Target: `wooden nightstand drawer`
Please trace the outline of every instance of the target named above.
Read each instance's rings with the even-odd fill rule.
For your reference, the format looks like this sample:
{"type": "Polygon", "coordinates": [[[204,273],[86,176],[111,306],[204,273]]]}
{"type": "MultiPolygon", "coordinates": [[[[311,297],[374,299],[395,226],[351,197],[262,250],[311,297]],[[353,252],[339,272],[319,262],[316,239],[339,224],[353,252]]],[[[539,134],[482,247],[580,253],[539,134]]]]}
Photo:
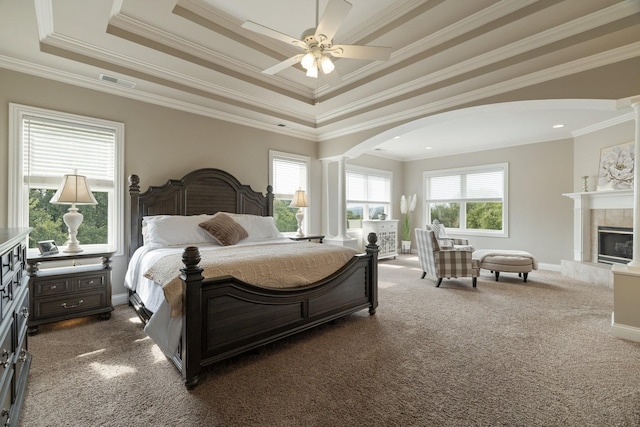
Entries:
{"type": "Polygon", "coordinates": [[[101,273],[77,278],[77,291],[83,291],[89,289],[104,288],[106,284],[107,280],[107,271],[101,273]]]}
{"type": "Polygon", "coordinates": [[[34,296],[36,297],[57,295],[58,294],[68,292],[72,290],[72,283],[71,279],[64,277],[55,278],[55,279],[39,281],[35,284],[34,288],[34,296]]]}
{"type": "Polygon", "coordinates": [[[65,316],[72,314],[76,314],[106,306],[105,297],[106,293],[74,293],[63,297],[33,300],[34,311],[33,316],[38,319],[50,317],[65,316]]]}

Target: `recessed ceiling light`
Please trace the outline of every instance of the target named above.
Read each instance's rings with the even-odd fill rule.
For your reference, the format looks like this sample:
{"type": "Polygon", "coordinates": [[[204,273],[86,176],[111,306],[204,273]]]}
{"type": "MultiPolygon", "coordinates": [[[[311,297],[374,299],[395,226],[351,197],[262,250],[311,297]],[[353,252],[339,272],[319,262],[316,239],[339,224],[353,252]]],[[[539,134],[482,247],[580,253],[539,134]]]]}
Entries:
{"type": "Polygon", "coordinates": [[[557,129],[565,127],[565,125],[563,124],[558,124],[551,126],[555,129],[557,129]]]}
{"type": "Polygon", "coordinates": [[[427,147],[425,147],[425,150],[429,150],[433,148],[430,146],[427,147]]]}
{"type": "Polygon", "coordinates": [[[400,139],[400,136],[396,136],[392,138],[395,140],[400,139]]]}

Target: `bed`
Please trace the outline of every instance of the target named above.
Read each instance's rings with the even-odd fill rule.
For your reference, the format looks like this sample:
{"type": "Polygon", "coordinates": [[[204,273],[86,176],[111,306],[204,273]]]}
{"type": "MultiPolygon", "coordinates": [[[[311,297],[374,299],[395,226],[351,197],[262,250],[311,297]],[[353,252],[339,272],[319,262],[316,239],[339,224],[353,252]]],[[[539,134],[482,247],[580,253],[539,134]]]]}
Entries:
{"type": "MultiPolygon", "coordinates": [[[[180,278],[181,316],[175,316],[174,306],[154,292],[155,297],[149,297],[151,292],[129,282],[153,284],[153,280],[139,278],[145,269],[137,266],[136,259],[141,252],[154,252],[157,248],[143,246],[144,218],[166,217],[170,220],[198,221],[197,216],[204,215],[232,216],[236,219],[273,220],[273,195],[271,186],[267,187],[266,195],[255,191],[228,173],[218,169],[197,169],[180,179],[171,179],[161,186],[151,186],[144,192],[140,192],[140,179],[136,174],[129,177],[130,206],[131,210],[129,265],[125,284],[129,289],[129,302],[145,325],[145,330],[158,344],[181,372],[186,388],[191,389],[197,385],[202,368],[236,355],[344,316],[366,309],[373,315],[377,307],[377,235],[371,233],[364,253],[355,253],[337,270],[308,284],[292,288],[269,287],[248,283],[230,274],[205,278],[203,274],[211,269],[200,265],[201,260],[210,249],[207,244],[185,244],[176,248],[181,254],[181,269],[175,274],[180,278]],[[171,334],[178,336],[175,352],[165,342],[171,334]]],[[[329,245],[304,242],[317,248],[329,245]]],[[[290,248],[281,239],[281,247],[290,248]]],[[[253,245],[266,244],[262,240],[253,245]]],[[[197,238],[184,237],[189,241],[197,238]]],[[[156,288],[163,288],[155,282],[156,288]]]]}

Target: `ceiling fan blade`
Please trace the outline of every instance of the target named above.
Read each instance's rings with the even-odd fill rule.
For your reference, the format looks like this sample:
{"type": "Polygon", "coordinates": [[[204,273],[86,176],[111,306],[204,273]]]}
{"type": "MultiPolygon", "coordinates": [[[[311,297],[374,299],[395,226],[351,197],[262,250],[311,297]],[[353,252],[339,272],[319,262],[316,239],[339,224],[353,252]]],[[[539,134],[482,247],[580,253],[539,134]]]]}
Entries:
{"type": "Polygon", "coordinates": [[[344,0],[330,0],[325,9],[316,29],[315,36],[316,40],[321,42],[325,40],[331,41],[348,13],[352,7],[352,4],[344,0]]]}
{"type": "Polygon", "coordinates": [[[261,25],[251,21],[245,21],[242,25],[242,27],[251,31],[285,42],[285,43],[294,45],[303,49],[309,49],[308,45],[303,41],[287,35],[267,27],[261,25]]]}
{"type": "Polygon", "coordinates": [[[366,59],[375,60],[388,60],[390,56],[392,49],[391,47],[372,46],[350,45],[335,45],[323,52],[330,54],[335,57],[342,58],[366,59]]]}
{"type": "Polygon", "coordinates": [[[299,54],[275,65],[262,71],[263,74],[267,74],[272,75],[277,73],[299,62],[305,54],[299,54]]]}

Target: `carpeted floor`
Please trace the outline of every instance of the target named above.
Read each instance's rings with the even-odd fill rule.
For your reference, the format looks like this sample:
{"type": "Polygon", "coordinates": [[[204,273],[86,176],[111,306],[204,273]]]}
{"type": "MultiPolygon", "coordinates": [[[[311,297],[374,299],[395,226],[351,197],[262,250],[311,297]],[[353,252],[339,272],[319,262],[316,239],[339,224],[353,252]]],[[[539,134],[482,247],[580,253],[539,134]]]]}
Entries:
{"type": "Polygon", "coordinates": [[[558,272],[532,271],[526,284],[515,275],[502,274],[498,283],[485,271],[474,290],[469,279],[445,280],[440,288],[420,276],[417,257],[406,255],[380,263],[380,305],[374,317],[364,311],[207,369],[197,388],[190,392],[184,388],[180,374],[145,335],[133,309],[119,305],[108,322],[92,317],[43,326],[39,334],[28,339],[33,362],[20,425],[25,426],[516,426],[640,426],[640,343],[617,339],[610,334],[613,290],[564,278],[558,272]]]}

